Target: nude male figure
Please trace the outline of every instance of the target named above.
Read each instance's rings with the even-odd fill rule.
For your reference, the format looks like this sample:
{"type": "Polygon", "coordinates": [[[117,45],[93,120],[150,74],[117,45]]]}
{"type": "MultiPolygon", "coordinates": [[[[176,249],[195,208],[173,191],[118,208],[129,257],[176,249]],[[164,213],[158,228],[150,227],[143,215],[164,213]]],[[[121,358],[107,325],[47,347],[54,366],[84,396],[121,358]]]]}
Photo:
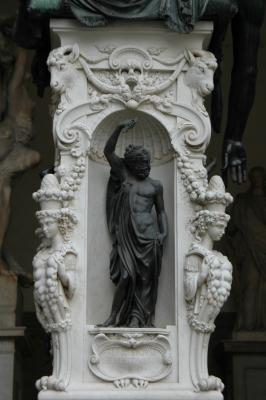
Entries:
{"type": "Polygon", "coordinates": [[[161,268],[162,250],[162,245],[167,235],[167,217],[164,209],[163,188],[160,182],[149,177],[150,169],[150,153],[141,146],[128,145],[123,158],[118,157],[115,153],[115,149],[120,133],[124,134],[135,125],[135,119],[120,123],[107,142],[104,151],[105,156],[111,167],[107,193],[107,217],[108,227],[113,239],[113,249],[111,255],[110,270],[111,278],[117,287],[114,296],[110,316],[102,325],[106,326],[115,325],[122,325],[134,327],[152,326],[154,317],[157,297],[158,280],[161,268]],[[156,214],[156,220],[152,212],[154,206],[156,214]]]}

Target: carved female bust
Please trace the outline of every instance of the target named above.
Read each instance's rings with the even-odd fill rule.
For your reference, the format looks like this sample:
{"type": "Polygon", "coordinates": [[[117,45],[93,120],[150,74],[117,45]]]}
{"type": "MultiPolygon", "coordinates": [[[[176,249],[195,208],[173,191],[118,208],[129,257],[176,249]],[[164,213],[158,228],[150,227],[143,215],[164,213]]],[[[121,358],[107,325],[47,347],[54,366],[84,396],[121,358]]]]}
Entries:
{"type": "MultiPolygon", "coordinates": [[[[70,240],[70,234],[74,226],[77,222],[75,215],[69,208],[62,208],[62,193],[57,178],[51,174],[47,174],[43,179],[41,188],[34,196],[35,200],[39,201],[42,209],[36,213],[40,226],[37,231],[41,237],[42,241],[38,251],[33,261],[34,291],[34,297],[37,316],[45,331],[52,334],[52,341],[54,357],[57,358],[57,347],[63,353],[67,354],[68,350],[68,331],[71,326],[71,315],[68,300],[72,298],[75,292],[76,264],[77,254],[70,240]]],[[[68,366],[59,364],[59,366],[50,377],[42,377],[36,384],[38,389],[64,390],[67,375],[65,371],[68,366]]]]}
{"type": "Polygon", "coordinates": [[[67,300],[72,298],[75,290],[75,274],[76,252],[67,237],[67,231],[75,222],[70,210],[65,209],[59,210],[47,210],[38,212],[38,217],[41,227],[43,239],[40,249],[33,260],[34,274],[34,296],[36,304],[38,318],[46,331],[50,331],[60,329],[65,329],[70,323],[67,300]]]}
{"type": "Polygon", "coordinates": [[[232,266],[227,257],[223,256],[220,252],[213,250],[213,242],[221,240],[230,217],[224,212],[225,208],[225,204],[223,200],[225,196],[223,183],[219,177],[213,177],[211,181],[208,189],[211,194],[212,199],[202,210],[197,212],[192,222],[192,232],[195,238],[186,256],[184,289],[187,305],[189,324],[196,330],[203,332],[212,332],[214,329],[214,321],[219,312],[229,295],[232,281],[232,266]],[[218,191],[211,190],[212,186],[218,186],[218,191]]]}

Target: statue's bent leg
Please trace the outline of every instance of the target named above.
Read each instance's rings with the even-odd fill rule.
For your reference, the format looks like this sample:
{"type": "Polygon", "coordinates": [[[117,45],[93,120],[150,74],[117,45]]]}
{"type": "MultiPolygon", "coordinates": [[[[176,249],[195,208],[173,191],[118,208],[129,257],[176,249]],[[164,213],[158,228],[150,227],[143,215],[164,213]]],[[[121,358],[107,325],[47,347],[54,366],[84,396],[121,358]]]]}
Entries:
{"type": "Polygon", "coordinates": [[[232,139],[237,141],[241,141],[248,118],[249,114],[254,102],[257,71],[257,60],[260,37],[260,29],[264,19],[265,7],[265,0],[258,0],[254,3],[247,0],[242,0],[239,12],[232,22],[233,47],[234,55],[234,61],[232,73],[230,93],[228,108],[228,121],[225,134],[225,139],[232,139]]]}
{"type": "Polygon", "coordinates": [[[214,90],[212,94],[211,119],[213,128],[216,132],[220,132],[222,119],[223,107],[222,97],[221,80],[222,71],[221,64],[223,56],[223,50],[222,52],[223,43],[228,26],[231,20],[235,14],[237,9],[235,3],[230,0],[211,0],[208,4],[207,8],[205,13],[206,17],[209,16],[214,20],[214,29],[210,44],[209,49],[215,56],[218,63],[218,67],[215,72],[214,77],[214,90]]]}
{"type": "Polygon", "coordinates": [[[116,288],[112,305],[111,313],[108,319],[103,323],[98,325],[98,326],[105,327],[113,325],[115,326],[117,317],[122,307],[127,292],[130,279],[129,273],[125,270],[124,270],[121,275],[120,280],[116,288]]]}
{"type": "Polygon", "coordinates": [[[146,267],[142,276],[138,276],[135,295],[134,302],[132,309],[131,316],[130,327],[139,327],[152,326],[152,319],[153,319],[156,300],[157,294],[157,287],[154,287],[154,281],[153,277],[154,269],[154,263],[152,262],[149,267],[146,267]]]}

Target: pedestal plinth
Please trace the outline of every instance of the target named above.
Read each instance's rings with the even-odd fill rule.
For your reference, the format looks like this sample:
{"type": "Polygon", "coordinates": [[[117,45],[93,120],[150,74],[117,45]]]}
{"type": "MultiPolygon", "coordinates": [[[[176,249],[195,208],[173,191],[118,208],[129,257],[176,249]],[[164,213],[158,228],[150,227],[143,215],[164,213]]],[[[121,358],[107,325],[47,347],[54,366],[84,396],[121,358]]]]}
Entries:
{"type": "Polygon", "coordinates": [[[211,137],[210,119],[204,105],[204,97],[213,90],[213,75],[217,64],[213,55],[202,49],[211,37],[211,23],[199,23],[191,34],[183,35],[170,31],[159,22],[127,23],[116,23],[104,28],[89,29],[69,20],[53,20],[51,26],[55,42],[61,46],[50,53],[48,64],[51,74],[53,125],[53,132],[56,151],[55,174],[46,176],[34,198],[41,204],[41,211],[37,215],[41,223],[41,247],[34,260],[36,314],[45,330],[51,333],[53,349],[54,369],[52,376],[41,378],[37,383],[40,399],[87,399],[150,399],[157,400],[184,399],[221,400],[223,384],[219,379],[208,374],[207,357],[209,336],[214,329],[214,321],[229,293],[231,285],[231,264],[220,253],[212,251],[212,242],[221,236],[228,219],[224,211],[231,198],[225,191],[222,181],[216,176],[208,183],[204,153],[211,137]],[[168,218],[168,235],[164,247],[155,316],[154,327],[146,328],[113,327],[103,328],[96,327],[108,317],[115,287],[109,278],[109,259],[112,243],[105,215],[106,192],[110,169],[104,154],[104,145],[122,120],[138,117],[135,127],[119,138],[115,151],[120,158],[129,144],[146,146],[151,156],[151,177],[162,182],[165,207],[168,218]],[[47,241],[51,219],[56,221],[60,230],[53,230],[47,241]],[[209,226],[217,226],[219,235],[213,233],[209,226]],[[62,229],[63,221],[72,221],[62,229]]]}

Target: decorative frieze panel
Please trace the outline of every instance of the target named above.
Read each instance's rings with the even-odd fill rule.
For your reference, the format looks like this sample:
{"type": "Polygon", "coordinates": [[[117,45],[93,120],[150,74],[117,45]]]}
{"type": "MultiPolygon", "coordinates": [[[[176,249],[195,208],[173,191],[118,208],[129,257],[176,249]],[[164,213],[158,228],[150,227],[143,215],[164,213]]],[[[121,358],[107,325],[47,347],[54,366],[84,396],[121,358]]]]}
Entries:
{"type": "Polygon", "coordinates": [[[93,373],[103,381],[112,382],[116,387],[121,388],[131,385],[136,388],[143,388],[147,387],[149,382],[154,382],[159,381],[168,376],[172,369],[172,353],[170,344],[166,334],[162,334],[135,332],[127,331],[126,333],[124,328],[122,333],[108,333],[108,330],[101,329],[102,333],[98,333],[94,338],[91,347],[89,359],[89,367],[93,373]]]}

